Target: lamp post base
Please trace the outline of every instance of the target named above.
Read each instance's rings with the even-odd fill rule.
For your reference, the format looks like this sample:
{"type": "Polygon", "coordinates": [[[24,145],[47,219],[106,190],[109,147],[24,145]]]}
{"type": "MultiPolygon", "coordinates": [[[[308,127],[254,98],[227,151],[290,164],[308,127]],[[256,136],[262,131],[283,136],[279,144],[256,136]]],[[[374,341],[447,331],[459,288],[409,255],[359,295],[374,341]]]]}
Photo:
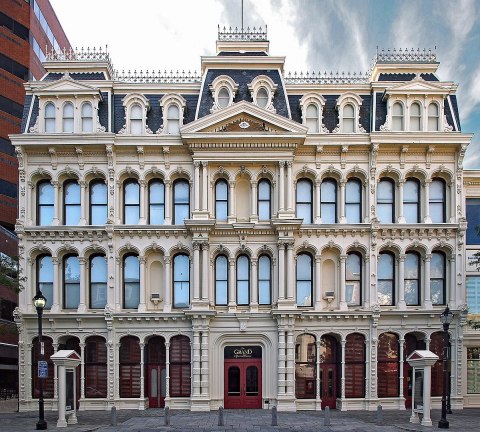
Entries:
{"type": "Polygon", "coordinates": [[[46,430],[47,428],[47,422],[44,420],[39,420],[36,425],[36,430],[46,430]]]}
{"type": "Polygon", "coordinates": [[[448,420],[445,419],[441,419],[438,424],[438,428],[443,429],[447,429],[449,428],[449,424],[448,420]]]}

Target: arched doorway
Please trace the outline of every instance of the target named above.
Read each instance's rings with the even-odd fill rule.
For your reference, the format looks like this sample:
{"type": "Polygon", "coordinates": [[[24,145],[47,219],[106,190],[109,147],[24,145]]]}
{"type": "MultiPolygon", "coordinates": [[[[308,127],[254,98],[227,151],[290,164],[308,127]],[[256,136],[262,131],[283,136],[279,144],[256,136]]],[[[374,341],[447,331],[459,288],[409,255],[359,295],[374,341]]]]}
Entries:
{"type": "MultiPolygon", "coordinates": [[[[48,368],[48,377],[43,379],[43,399],[50,399],[54,397],[54,365],[51,357],[54,353],[52,338],[43,336],[42,340],[44,347],[44,353],[43,360],[47,362],[48,368]]],[[[32,375],[33,379],[32,394],[32,398],[39,398],[38,369],[38,362],[40,359],[40,345],[39,340],[37,337],[32,340],[32,375]]]]}
{"type": "MultiPolygon", "coordinates": [[[[80,344],[79,346],[80,340],[76,337],[68,337],[62,339],[58,346],[58,350],[72,350],[76,352],[80,358],[81,357],[80,344]]],[[[78,409],[80,401],[81,393],[81,384],[80,380],[81,376],[81,367],[82,366],[78,365],[75,370],[76,380],[76,405],[78,409]]]]}
{"type": "Polygon", "coordinates": [[[378,357],[377,373],[378,377],[377,388],[378,397],[380,398],[399,397],[399,340],[397,335],[392,333],[387,332],[381,334],[378,339],[377,359],[378,357]]]}
{"type": "Polygon", "coordinates": [[[141,358],[139,340],[136,336],[125,336],[120,339],[119,360],[119,372],[120,376],[119,391],[120,398],[140,398],[141,378],[141,368],[140,364],[141,358]]]}
{"type": "Polygon", "coordinates": [[[339,380],[340,376],[339,371],[339,344],[337,339],[331,335],[325,335],[321,337],[320,350],[320,386],[321,408],[323,409],[328,406],[329,408],[336,409],[336,400],[338,396],[339,387],[339,380]]]}
{"type": "Polygon", "coordinates": [[[295,395],[297,399],[316,399],[316,363],[317,359],[316,350],[316,339],[314,335],[308,334],[302,334],[297,337],[295,348],[295,395]]]}
{"type": "Polygon", "coordinates": [[[154,336],[148,340],[148,342],[145,348],[145,374],[147,382],[146,389],[149,401],[149,408],[159,408],[165,406],[166,386],[166,354],[165,339],[160,336],[154,336]]]}
{"type": "Polygon", "coordinates": [[[361,334],[357,333],[353,333],[348,335],[347,334],[345,348],[345,398],[361,398],[365,397],[365,373],[366,354],[365,337],[361,334]]]}
{"type": "Polygon", "coordinates": [[[408,363],[406,359],[416,350],[424,350],[426,346],[423,335],[414,333],[409,333],[405,335],[404,356],[404,378],[403,382],[404,390],[403,392],[405,400],[405,408],[410,409],[412,402],[413,369],[408,363]]]}

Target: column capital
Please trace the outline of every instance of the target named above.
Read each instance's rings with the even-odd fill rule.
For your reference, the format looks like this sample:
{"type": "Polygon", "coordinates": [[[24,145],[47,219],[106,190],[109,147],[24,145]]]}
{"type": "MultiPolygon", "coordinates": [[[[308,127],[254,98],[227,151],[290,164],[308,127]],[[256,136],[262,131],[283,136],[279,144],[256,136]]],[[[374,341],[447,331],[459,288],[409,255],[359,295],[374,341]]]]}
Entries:
{"type": "Polygon", "coordinates": [[[258,260],[258,258],[254,257],[256,258],[250,258],[251,265],[253,266],[257,266],[258,260]]]}
{"type": "Polygon", "coordinates": [[[164,180],[164,184],[166,187],[170,187],[171,185],[171,181],[170,179],[166,179],[164,180]]]}
{"type": "Polygon", "coordinates": [[[294,241],[287,241],[286,244],[288,250],[293,250],[294,246],[294,241]]]}
{"type": "Polygon", "coordinates": [[[426,254],[424,259],[426,263],[427,262],[430,262],[431,260],[432,255],[430,254],[426,254]]]}
{"type": "Polygon", "coordinates": [[[404,262],[406,258],[406,254],[400,254],[399,257],[399,262],[404,262]]]}
{"type": "Polygon", "coordinates": [[[201,246],[201,242],[197,241],[193,241],[192,245],[193,247],[194,252],[196,250],[200,250],[201,246]]]}
{"type": "Polygon", "coordinates": [[[315,258],[315,262],[317,263],[321,263],[322,259],[322,256],[320,254],[316,254],[314,258],[315,258]]]}
{"type": "Polygon", "coordinates": [[[146,260],[145,256],[138,256],[138,261],[139,259],[140,264],[145,264],[146,260]]]}
{"type": "Polygon", "coordinates": [[[86,260],[87,262],[86,258],[82,257],[78,257],[79,266],[80,264],[81,266],[86,264],[86,260]]]}
{"type": "Polygon", "coordinates": [[[197,169],[200,167],[201,163],[200,161],[194,161],[194,167],[197,169]]]}
{"type": "Polygon", "coordinates": [[[286,161],[285,163],[287,167],[287,168],[291,168],[293,166],[293,162],[291,161],[286,161]]]}
{"type": "Polygon", "coordinates": [[[341,255],[340,256],[340,261],[343,262],[341,263],[346,262],[347,256],[348,255],[343,254],[341,255]]]}
{"type": "Polygon", "coordinates": [[[250,182],[252,187],[256,188],[258,184],[258,181],[254,180],[250,180],[252,181],[250,182]]]}
{"type": "Polygon", "coordinates": [[[235,186],[235,182],[236,181],[232,180],[227,183],[229,183],[229,187],[232,188],[236,187],[235,186]]]}
{"type": "Polygon", "coordinates": [[[230,266],[234,266],[235,264],[235,258],[228,258],[228,261],[230,266]]]}
{"type": "Polygon", "coordinates": [[[280,168],[283,168],[285,165],[285,161],[279,161],[278,163],[280,168]]]}
{"type": "Polygon", "coordinates": [[[208,167],[208,161],[203,161],[201,162],[203,167],[206,168],[208,167]]]}
{"type": "Polygon", "coordinates": [[[171,262],[171,257],[167,255],[168,256],[164,256],[164,260],[165,264],[170,264],[171,262]]]}

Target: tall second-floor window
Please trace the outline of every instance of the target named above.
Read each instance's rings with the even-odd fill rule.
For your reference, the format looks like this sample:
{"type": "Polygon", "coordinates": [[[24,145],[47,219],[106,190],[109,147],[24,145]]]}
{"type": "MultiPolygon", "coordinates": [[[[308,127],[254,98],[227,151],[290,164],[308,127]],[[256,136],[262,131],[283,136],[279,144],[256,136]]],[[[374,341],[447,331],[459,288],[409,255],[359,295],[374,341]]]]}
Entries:
{"type": "Polygon", "coordinates": [[[69,255],[63,259],[63,282],[64,308],[69,309],[74,309],[78,308],[80,301],[80,267],[78,257],[73,255],[69,255]]]}
{"type": "Polygon", "coordinates": [[[418,180],[411,178],[412,179],[407,179],[404,185],[403,198],[403,205],[404,215],[406,223],[420,223],[420,184],[418,180]]]}
{"type": "Polygon", "coordinates": [[[130,225],[135,225],[139,223],[140,211],[140,190],[138,182],[135,180],[127,180],[124,184],[124,223],[130,225]]]}
{"type": "Polygon", "coordinates": [[[45,126],[44,128],[46,133],[54,133],[55,131],[56,115],[56,111],[55,106],[54,104],[50,102],[45,105],[45,115],[44,113],[45,126]]]}
{"type": "Polygon", "coordinates": [[[267,255],[261,255],[258,260],[258,303],[261,305],[267,305],[271,304],[271,287],[272,283],[271,266],[271,258],[267,255]]]}
{"type": "Polygon", "coordinates": [[[190,298],[190,264],[189,257],[184,254],[177,254],[173,260],[173,308],[185,308],[189,306],[190,298]]]}
{"type": "Polygon", "coordinates": [[[80,186],[77,181],[69,181],[64,183],[64,225],[78,225],[80,220],[81,212],[81,200],[80,195],[81,193],[80,186]]]}
{"type": "Polygon", "coordinates": [[[349,179],[346,184],[345,193],[345,212],[347,223],[361,223],[362,219],[362,187],[361,182],[357,179],[349,179]]]}
{"type": "Polygon", "coordinates": [[[90,308],[95,309],[104,309],[107,303],[107,292],[108,270],[108,266],[106,257],[102,255],[94,255],[90,257],[89,264],[89,300],[90,308]]]}
{"type": "Polygon", "coordinates": [[[271,216],[271,186],[269,180],[265,179],[261,179],[258,184],[258,214],[259,220],[270,220],[271,216]]]}
{"type": "Polygon", "coordinates": [[[353,252],[347,255],[346,264],[346,301],[349,306],[357,306],[361,304],[362,288],[362,259],[359,253],[353,252]]]}
{"type": "Polygon", "coordinates": [[[93,111],[91,103],[87,102],[82,105],[81,110],[82,132],[93,132],[93,111]]]}
{"type": "Polygon", "coordinates": [[[127,255],[123,261],[123,304],[125,309],[137,309],[140,301],[140,265],[138,256],[134,255],[127,255]]]}
{"type": "Polygon", "coordinates": [[[312,306],[313,288],[313,275],[312,258],[310,254],[306,253],[302,253],[297,256],[296,265],[296,300],[298,306],[312,306]]]}
{"type": "Polygon", "coordinates": [[[433,305],[446,305],[446,261],[445,254],[441,252],[433,252],[431,256],[430,273],[430,281],[431,299],[433,305]]]}
{"type": "Polygon", "coordinates": [[[237,305],[248,305],[250,300],[250,263],[249,259],[246,255],[242,255],[237,258],[237,305]]]}
{"type": "Polygon", "coordinates": [[[223,255],[218,255],[215,260],[215,305],[227,305],[228,297],[228,262],[227,257],[223,255]]]}
{"type": "Polygon", "coordinates": [[[420,257],[418,253],[414,252],[409,252],[405,255],[404,274],[404,281],[405,301],[407,305],[419,305],[420,303],[421,280],[420,261],[420,257]]]}
{"type": "Polygon", "coordinates": [[[409,110],[410,112],[410,119],[409,117],[410,125],[410,131],[421,131],[422,129],[422,124],[421,107],[419,103],[417,102],[413,102],[415,103],[412,103],[409,110]]]}
{"type": "Polygon", "coordinates": [[[189,196],[190,192],[189,183],[185,180],[178,180],[174,182],[173,201],[174,205],[173,224],[178,225],[184,223],[185,219],[188,219],[190,215],[190,198],[189,196]]]}
{"type": "Polygon", "coordinates": [[[379,254],[377,270],[378,276],[378,288],[377,292],[378,296],[378,303],[381,305],[395,305],[395,270],[394,255],[389,252],[383,252],[379,254]]]}
{"type": "Polygon", "coordinates": [[[39,182],[37,188],[37,225],[42,226],[48,226],[52,225],[53,221],[54,213],[54,188],[49,180],[44,180],[39,182]]]}
{"type": "Polygon", "coordinates": [[[107,222],[108,212],[108,205],[107,186],[103,180],[98,180],[90,182],[90,197],[89,201],[90,205],[90,225],[103,225],[107,222]]]}
{"type": "Polygon", "coordinates": [[[327,224],[332,224],[337,222],[337,182],[333,179],[325,179],[321,185],[321,213],[322,223],[327,224]]]}
{"type": "Polygon", "coordinates": [[[165,194],[164,183],[160,180],[152,180],[149,184],[149,223],[152,225],[160,225],[164,224],[165,212],[165,194]]]}
{"type": "Polygon", "coordinates": [[[45,309],[50,309],[53,303],[53,281],[54,277],[53,262],[51,255],[42,255],[37,258],[37,291],[41,291],[43,295],[46,299],[45,309]]]}
{"type": "Polygon", "coordinates": [[[394,189],[394,184],[392,180],[388,179],[383,179],[379,181],[377,191],[377,216],[381,223],[394,223],[395,212],[394,189]]]}
{"type": "Polygon", "coordinates": [[[72,103],[68,102],[63,106],[63,132],[70,132],[70,133],[74,132],[74,107],[72,103]]]}
{"type": "Polygon", "coordinates": [[[428,131],[438,131],[439,129],[439,109],[437,104],[435,103],[430,103],[428,107],[428,131]]]}
{"type": "Polygon", "coordinates": [[[431,219],[433,223],[444,223],[446,220],[446,197],[445,184],[444,180],[436,178],[438,179],[433,179],[430,185],[429,198],[429,210],[431,219]]]}
{"type": "Polygon", "coordinates": [[[221,179],[216,182],[215,187],[215,216],[218,221],[227,221],[228,209],[228,185],[226,180],[221,179]]]}
{"type": "Polygon", "coordinates": [[[311,224],[313,220],[313,205],[312,182],[307,179],[301,179],[297,182],[296,189],[296,214],[297,218],[303,218],[303,224],[311,224]]]}

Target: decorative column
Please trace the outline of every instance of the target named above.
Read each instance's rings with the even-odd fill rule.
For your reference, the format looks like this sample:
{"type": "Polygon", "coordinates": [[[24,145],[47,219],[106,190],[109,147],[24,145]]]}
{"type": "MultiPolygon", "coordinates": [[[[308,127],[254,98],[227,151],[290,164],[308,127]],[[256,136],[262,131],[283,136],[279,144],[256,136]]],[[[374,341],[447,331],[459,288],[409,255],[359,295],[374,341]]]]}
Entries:
{"type": "Polygon", "coordinates": [[[203,331],[202,330],[201,339],[201,392],[202,396],[208,399],[209,397],[209,341],[208,328],[203,331]]]}
{"type": "MultiPolygon", "coordinates": [[[[399,397],[401,400],[404,396],[404,349],[405,341],[403,337],[402,336],[399,340],[399,366],[400,370],[399,379],[399,397]]],[[[400,408],[400,410],[405,410],[405,406],[403,403],[400,408]]]]}
{"type": "Polygon", "coordinates": [[[294,379],[295,373],[294,375],[295,363],[294,365],[295,357],[295,347],[293,335],[293,326],[289,326],[287,329],[287,348],[286,346],[287,362],[286,376],[287,382],[287,389],[286,393],[292,398],[294,397],[294,379]]]}
{"type": "Polygon", "coordinates": [[[145,312],[146,310],[146,301],[145,296],[146,292],[145,273],[145,264],[146,260],[144,256],[139,256],[139,263],[140,267],[139,276],[139,283],[140,287],[139,300],[138,312],[145,312]]]}
{"type": "Polygon", "coordinates": [[[257,268],[258,259],[256,258],[251,258],[251,287],[250,310],[253,311],[258,311],[258,303],[259,305],[258,298],[258,266],[257,268]]]}
{"type": "Polygon", "coordinates": [[[314,209],[315,209],[314,213],[315,221],[314,219],[315,224],[321,224],[321,216],[320,212],[321,204],[321,193],[320,195],[321,189],[321,182],[318,178],[316,181],[315,179],[315,190],[314,209]]]}
{"type": "Polygon", "coordinates": [[[321,310],[322,306],[321,299],[322,301],[321,292],[321,255],[315,255],[315,269],[314,288],[315,304],[314,302],[315,307],[315,311],[317,311],[321,310]]]}
{"type": "Polygon", "coordinates": [[[346,181],[342,180],[338,183],[340,183],[340,195],[339,199],[340,205],[340,223],[347,223],[346,217],[345,206],[345,193],[346,181]]]}
{"type": "Polygon", "coordinates": [[[320,361],[321,343],[321,339],[317,337],[316,342],[316,407],[321,410],[321,405],[320,388],[321,384],[320,375],[320,361]]]}
{"type": "Polygon", "coordinates": [[[345,362],[346,352],[346,340],[342,335],[341,346],[341,399],[344,400],[345,398],[345,368],[346,360],[345,362]]]}
{"type": "Polygon", "coordinates": [[[198,241],[194,241],[193,244],[193,302],[200,300],[200,244],[198,241]]]}
{"type": "Polygon", "coordinates": [[[424,206],[425,210],[424,223],[431,223],[430,209],[429,202],[430,185],[432,181],[432,180],[429,179],[424,182],[423,181],[424,190],[425,202],[424,206]]]}
{"type": "MultiPolygon", "coordinates": [[[[121,300],[120,285],[121,284],[117,283],[114,286],[114,294],[115,308],[117,311],[121,310],[121,300]]],[[[121,281],[121,260],[118,256],[116,257],[115,258],[115,281],[117,282],[121,281]]]]}
{"type": "Polygon", "coordinates": [[[194,398],[200,396],[200,354],[201,356],[200,349],[200,332],[197,330],[193,330],[193,354],[192,377],[192,395],[194,398]]]}
{"type": "Polygon", "coordinates": [[[122,208],[122,200],[121,198],[123,194],[122,193],[122,185],[120,181],[116,179],[115,185],[116,183],[116,191],[115,200],[114,198],[115,205],[113,206],[116,213],[117,219],[117,224],[122,224],[124,220],[124,216],[123,214],[124,212],[122,208]]]}
{"type": "Polygon", "coordinates": [[[145,197],[146,181],[142,179],[143,180],[139,180],[140,194],[140,200],[139,225],[144,225],[146,224],[145,211],[145,197]]]}
{"type": "Polygon", "coordinates": [[[165,399],[165,407],[169,406],[170,396],[170,359],[169,352],[170,342],[166,340],[165,344],[166,356],[166,377],[165,382],[166,380],[165,399]]]}
{"type": "Polygon", "coordinates": [[[79,305],[77,311],[79,313],[84,313],[86,310],[86,259],[83,257],[78,257],[79,264],[80,280],[79,305]]]}
{"type": "MultiPolygon", "coordinates": [[[[54,399],[58,401],[58,367],[55,363],[54,366],[54,399]]],[[[52,343],[53,349],[55,354],[58,350],[58,343],[52,343]]]]}
{"type": "Polygon", "coordinates": [[[449,188],[450,198],[450,210],[447,209],[447,217],[449,212],[450,215],[450,223],[455,223],[456,219],[456,215],[457,211],[456,206],[456,197],[455,188],[455,184],[453,181],[448,184],[449,188]]]}
{"type": "Polygon", "coordinates": [[[57,312],[60,310],[59,299],[59,288],[60,290],[59,283],[59,258],[55,256],[52,256],[53,270],[53,294],[52,305],[50,311],[53,312],[57,312]]]}
{"type": "Polygon", "coordinates": [[[58,226],[60,223],[60,216],[59,199],[59,195],[61,188],[58,181],[51,181],[52,186],[53,184],[54,192],[54,211],[52,223],[53,226],[58,226]]]}
{"type": "MultiPolygon", "coordinates": [[[[449,304],[452,306],[456,304],[457,304],[456,291],[457,286],[456,283],[456,264],[455,255],[453,252],[451,256],[449,259],[450,267],[450,272],[449,270],[450,276],[450,286],[448,290],[447,291],[449,294],[449,304]]],[[[460,302],[460,300],[457,301],[460,302]]]]}
{"type": "Polygon", "coordinates": [[[425,296],[424,303],[424,309],[432,309],[431,295],[430,278],[430,272],[431,254],[427,254],[425,257],[425,268],[424,289],[425,296]]]}
{"type": "Polygon", "coordinates": [[[284,168],[285,170],[285,162],[283,161],[279,161],[279,211],[282,212],[285,210],[285,175],[284,168]]]}
{"type": "Polygon", "coordinates": [[[279,262],[278,269],[278,302],[285,300],[285,243],[282,241],[278,241],[278,264],[279,262]]]}
{"type": "Polygon", "coordinates": [[[114,343],[115,351],[115,400],[118,400],[120,397],[120,363],[119,365],[120,354],[121,342],[116,342],[118,343],[114,343]]]}
{"type": "Polygon", "coordinates": [[[406,307],[405,296],[404,275],[404,271],[405,259],[406,258],[405,254],[401,254],[399,257],[399,262],[398,289],[399,293],[398,302],[398,309],[402,309],[403,311],[406,307]]]}
{"type": "Polygon", "coordinates": [[[370,399],[377,399],[378,395],[377,380],[377,374],[378,366],[377,362],[378,356],[377,349],[378,343],[378,339],[377,328],[371,330],[370,356],[370,399]]]}
{"type": "Polygon", "coordinates": [[[286,289],[287,295],[287,299],[292,302],[295,302],[294,295],[294,285],[295,265],[293,255],[293,249],[294,245],[293,241],[287,243],[287,262],[286,266],[287,274],[287,285],[286,289]]]}
{"type": "Polygon", "coordinates": [[[257,190],[258,182],[256,181],[251,181],[251,207],[252,211],[251,214],[251,218],[250,218],[252,222],[257,222],[258,220],[257,207],[257,198],[258,198],[257,194],[257,190]]]}
{"type": "Polygon", "coordinates": [[[288,211],[292,211],[293,210],[292,203],[293,190],[292,169],[292,161],[288,161],[286,162],[287,168],[287,207],[288,211]]]}
{"type": "Polygon", "coordinates": [[[200,176],[200,162],[195,160],[194,165],[194,210],[195,212],[199,211],[200,199],[200,185],[201,181],[200,176]]]}
{"type": "MultiPolygon", "coordinates": [[[[145,345],[144,341],[139,343],[140,351],[140,400],[144,399],[145,393],[145,385],[144,380],[145,382],[144,371],[144,350],[145,345]]],[[[140,409],[144,409],[144,407],[143,402],[141,402],[139,407],[140,409]]]]}
{"type": "Polygon", "coordinates": [[[399,180],[398,185],[398,197],[399,195],[398,204],[398,217],[397,222],[400,223],[405,223],[404,213],[403,204],[403,191],[405,180],[399,180]]]}
{"type": "Polygon", "coordinates": [[[341,255],[340,258],[340,306],[339,304],[340,310],[348,310],[348,308],[346,300],[346,285],[345,281],[346,269],[346,263],[347,255],[341,255]]]}
{"type": "Polygon", "coordinates": [[[171,225],[172,221],[171,208],[171,184],[172,184],[170,180],[166,180],[164,181],[165,191],[165,225],[171,225]]]}
{"type": "Polygon", "coordinates": [[[171,281],[170,283],[171,277],[171,261],[170,256],[166,256],[164,257],[165,269],[165,281],[164,290],[165,288],[164,297],[164,312],[170,312],[171,310],[171,281]]]}
{"type": "Polygon", "coordinates": [[[236,218],[236,214],[235,195],[235,181],[229,181],[229,198],[228,202],[229,208],[229,214],[227,218],[229,224],[235,222],[236,218]]]}
{"type": "Polygon", "coordinates": [[[79,181],[78,183],[80,187],[80,200],[81,214],[80,218],[79,225],[86,225],[87,221],[86,214],[86,182],[84,181],[79,181]]]}
{"type": "Polygon", "coordinates": [[[236,308],[235,282],[236,279],[235,274],[235,259],[233,258],[229,258],[228,261],[229,265],[229,269],[228,292],[228,304],[229,310],[233,310],[233,312],[236,308]]]}
{"type": "Polygon", "coordinates": [[[203,174],[202,183],[202,209],[204,212],[208,212],[208,198],[207,200],[208,194],[208,162],[204,161],[202,163],[202,176],[203,174]]]}
{"type": "Polygon", "coordinates": [[[209,245],[206,241],[202,245],[202,289],[201,296],[202,300],[208,304],[209,298],[209,245]]]}
{"type": "Polygon", "coordinates": [[[285,395],[286,391],[286,357],[285,334],[285,330],[283,326],[278,326],[278,336],[279,340],[278,351],[278,367],[277,390],[277,397],[280,398],[285,395]]]}

